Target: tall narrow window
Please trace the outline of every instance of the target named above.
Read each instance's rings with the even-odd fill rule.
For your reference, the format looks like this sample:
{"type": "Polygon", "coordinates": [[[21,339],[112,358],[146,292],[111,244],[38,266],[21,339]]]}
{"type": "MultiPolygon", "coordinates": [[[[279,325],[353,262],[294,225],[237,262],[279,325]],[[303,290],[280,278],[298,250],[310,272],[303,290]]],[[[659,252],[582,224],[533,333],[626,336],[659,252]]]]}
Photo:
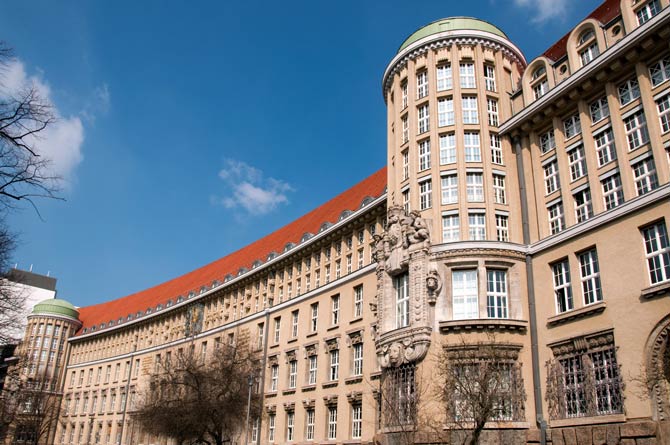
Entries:
{"type": "Polygon", "coordinates": [[[486,240],[485,213],[468,213],[469,231],[469,236],[470,240],[486,240]]]}
{"type": "Polygon", "coordinates": [[[452,204],[458,202],[458,182],[456,174],[450,174],[441,177],[441,204],[443,205],[452,204]]]}
{"type": "Polygon", "coordinates": [[[410,189],[408,188],[402,191],[403,204],[403,207],[406,213],[409,214],[411,210],[410,193],[410,189]]]}
{"type": "Polygon", "coordinates": [[[481,162],[480,139],[478,132],[464,132],[464,137],[465,159],[466,162],[481,162]]]}
{"type": "Polygon", "coordinates": [[[494,199],[495,203],[500,204],[506,204],[505,178],[505,176],[498,174],[493,174],[493,179],[494,199]]]}
{"type": "Polygon", "coordinates": [[[460,240],[460,228],[458,214],[452,215],[446,215],[442,216],[442,238],[443,242],[451,242],[460,240]]]}
{"type": "Polygon", "coordinates": [[[656,100],[656,102],[662,133],[666,133],[670,131],[670,94],[667,94],[656,100]]]}
{"type": "Polygon", "coordinates": [[[553,128],[540,136],[540,146],[542,154],[548,153],[550,151],[556,148],[556,145],[554,132],[553,128]]]}
{"type": "Polygon", "coordinates": [[[624,119],[629,151],[631,151],[649,142],[649,134],[647,128],[646,120],[643,109],[624,119]]]}
{"type": "Polygon", "coordinates": [[[578,255],[580,264],[580,275],[584,300],[584,305],[592,304],[603,300],[602,295],[599,268],[596,249],[591,249],[578,255]]]}
{"type": "Polygon", "coordinates": [[[508,318],[508,305],[507,282],[507,275],[505,270],[487,270],[487,314],[489,318],[508,318]]]}
{"type": "Polygon", "coordinates": [[[274,320],[274,343],[279,343],[280,339],[281,327],[281,318],[277,316],[274,320]]]}
{"type": "Polygon", "coordinates": [[[427,71],[423,71],[419,73],[418,72],[416,77],[417,81],[417,99],[420,99],[428,95],[428,76],[427,71]]]}
{"type": "Polygon", "coordinates": [[[490,144],[492,163],[502,165],[503,163],[503,155],[500,136],[494,133],[490,133],[490,144]]]}
{"type": "Polygon", "coordinates": [[[337,325],[339,324],[340,314],[340,295],[336,295],[331,297],[331,325],[337,325]]]}
{"type": "Polygon", "coordinates": [[[450,64],[445,64],[437,67],[437,90],[440,91],[448,90],[453,88],[452,81],[452,70],[450,64]]]}
{"type": "Polygon", "coordinates": [[[447,133],[449,134],[440,135],[440,164],[443,165],[456,162],[456,152],[455,133],[447,133]]]}
{"type": "Polygon", "coordinates": [[[599,55],[599,50],[598,45],[595,39],[584,48],[579,51],[580,60],[583,67],[589,63],[599,55]]]}
{"type": "Polygon", "coordinates": [[[594,136],[596,150],[598,162],[598,167],[601,167],[615,160],[616,158],[616,151],[613,133],[610,127],[594,136]]]}
{"type": "Polygon", "coordinates": [[[299,319],[299,311],[297,310],[293,310],[291,316],[292,320],[291,327],[291,337],[295,339],[298,335],[299,319]]]}
{"type": "Polygon", "coordinates": [[[455,319],[474,319],[478,318],[478,297],[477,274],[477,270],[460,270],[452,272],[453,317],[455,319]]]}
{"type": "Polygon", "coordinates": [[[645,249],[651,284],[656,284],[670,280],[670,245],[666,225],[664,221],[660,221],[643,229],[642,231],[644,239],[645,249]]]}
{"type": "Polygon", "coordinates": [[[593,214],[593,210],[592,206],[590,190],[587,188],[578,192],[573,195],[574,199],[575,209],[576,222],[579,223],[585,221],[590,218],[593,214]]]}
{"type": "Polygon", "coordinates": [[[418,143],[419,172],[430,168],[431,164],[430,139],[426,139],[418,143]]]}
{"type": "Polygon", "coordinates": [[[353,358],[352,375],[357,376],[362,375],[363,371],[363,343],[357,343],[353,345],[353,358]]]}
{"type": "Polygon", "coordinates": [[[573,309],[573,302],[570,278],[569,264],[567,259],[552,265],[554,291],[556,299],[556,305],[557,313],[562,313],[573,309]]]}
{"type": "Polygon", "coordinates": [[[653,158],[649,157],[638,162],[632,165],[637,194],[642,195],[651,191],[658,187],[658,179],[655,168],[655,164],[653,158]]]}
{"type": "Polygon", "coordinates": [[[316,332],[318,328],[318,303],[314,303],[310,306],[311,310],[310,327],[310,332],[316,332]]]}
{"type": "Polygon", "coordinates": [[[574,181],[586,175],[587,168],[586,167],[586,162],[583,145],[580,144],[576,147],[568,151],[568,157],[570,169],[571,180],[574,181]]]}
{"type": "Polygon", "coordinates": [[[401,86],[401,99],[402,109],[404,110],[408,105],[408,84],[406,79],[402,81],[401,86]]]}
{"type": "Polygon", "coordinates": [[[499,124],[498,104],[497,100],[491,98],[487,98],[487,106],[488,124],[491,126],[498,126],[499,124]]]}
{"type": "Polygon", "coordinates": [[[563,207],[562,203],[559,202],[548,207],[550,231],[551,234],[555,234],[563,230],[565,226],[563,207]]]}
{"type": "Polygon", "coordinates": [[[330,381],[338,380],[339,376],[339,349],[335,349],[330,352],[330,366],[329,373],[330,381]]]}
{"type": "Polygon", "coordinates": [[[289,441],[293,441],[294,439],[294,428],[295,414],[293,411],[289,411],[288,413],[287,411],[287,418],[286,427],[287,425],[286,440],[289,441]]]}
{"type": "Polygon", "coordinates": [[[360,439],[362,436],[362,405],[359,403],[352,405],[352,426],[351,431],[352,439],[360,439]]]}
{"type": "Polygon", "coordinates": [[[483,181],[483,173],[466,173],[466,186],[467,198],[468,202],[484,202],[483,181]]]}
{"type": "Polygon", "coordinates": [[[268,417],[268,442],[273,443],[275,439],[275,429],[276,419],[275,414],[270,414],[268,417]]]}
{"type": "Polygon", "coordinates": [[[624,201],[620,175],[616,173],[602,180],[601,182],[603,193],[603,197],[606,210],[609,210],[618,206],[624,201]]]}
{"type": "Polygon", "coordinates": [[[277,365],[272,365],[271,370],[271,380],[270,391],[275,392],[273,391],[277,391],[278,387],[279,370],[279,366],[277,365]]]}
{"type": "Polygon", "coordinates": [[[408,116],[406,113],[405,115],[401,117],[402,131],[402,144],[408,143],[409,139],[409,125],[408,116]]]}
{"type": "Polygon", "coordinates": [[[509,230],[508,215],[496,214],[495,218],[496,222],[496,237],[497,241],[505,242],[509,242],[509,230]]]}
{"type": "Polygon", "coordinates": [[[314,440],[315,418],[315,410],[312,408],[306,410],[306,424],[305,439],[309,441],[314,440]]]}
{"type": "Polygon", "coordinates": [[[473,63],[460,63],[460,84],[461,88],[475,88],[475,72],[473,63]]]}
{"type": "Polygon", "coordinates": [[[559,176],[558,171],[558,165],[556,161],[551,161],[543,166],[544,173],[545,189],[547,195],[551,194],[560,188],[559,176]]]}
{"type": "Polygon", "coordinates": [[[328,409],[328,435],[327,433],[328,440],[336,440],[337,436],[337,406],[329,406],[328,409]]]}
{"type": "Polygon", "coordinates": [[[289,363],[289,373],[288,388],[290,389],[294,389],[296,388],[297,378],[297,360],[291,360],[289,363]]]}
{"type": "Polygon", "coordinates": [[[409,152],[410,151],[406,150],[402,152],[402,154],[403,180],[405,180],[409,178],[409,152]]]}
{"type": "Polygon", "coordinates": [[[421,134],[429,131],[429,107],[427,103],[426,105],[420,106],[417,110],[418,120],[417,118],[418,126],[418,133],[421,134]]]}
{"type": "Polygon", "coordinates": [[[317,379],[318,361],[317,355],[311,355],[308,359],[309,364],[308,377],[308,385],[312,385],[316,384],[317,379]]]}
{"type": "Polygon", "coordinates": [[[354,288],[354,317],[357,318],[362,317],[363,313],[363,285],[359,285],[354,288]]]}
{"type": "Polygon", "coordinates": [[[396,299],[396,328],[405,327],[409,325],[409,274],[406,272],[393,277],[393,282],[396,299]]]}
{"type": "Polygon", "coordinates": [[[454,112],[453,97],[447,97],[438,99],[438,126],[454,125],[455,121],[454,112]]]}
{"type": "Polygon", "coordinates": [[[420,203],[420,210],[424,210],[428,208],[432,207],[432,180],[425,180],[419,184],[419,189],[420,195],[419,193],[420,203]]]}
{"type": "Polygon", "coordinates": [[[484,67],[484,72],[485,86],[487,91],[496,92],[495,69],[493,65],[485,64],[484,67]]]}
{"type": "Polygon", "coordinates": [[[478,117],[477,96],[462,96],[462,106],[463,124],[478,124],[478,117]]]}

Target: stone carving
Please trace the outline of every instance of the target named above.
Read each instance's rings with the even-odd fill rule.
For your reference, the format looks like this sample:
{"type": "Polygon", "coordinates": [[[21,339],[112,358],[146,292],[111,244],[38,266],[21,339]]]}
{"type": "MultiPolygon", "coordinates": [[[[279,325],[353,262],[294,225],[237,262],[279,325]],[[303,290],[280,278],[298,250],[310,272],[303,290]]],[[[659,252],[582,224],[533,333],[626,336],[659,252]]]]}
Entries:
{"type": "Polygon", "coordinates": [[[318,354],[318,343],[311,343],[313,344],[305,345],[305,357],[307,357],[314,356],[318,354]]]}
{"type": "Polygon", "coordinates": [[[430,246],[430,238],[427,224],[417,211],[413,211],[409,215],[405,215],[403,207],[398,206],[391,206],[388,211],[386,232],[374,236],[373,250],[378,266],[384,268],[388,273],[395,274],[407,267],[409,250],[414,246],[427,250],[430,246]]]}
{"type": "Polygon", "coordinates": [[[292,349],[294,350],[286,351],[286,363],[288,363],[297,359],[296,354],[296,349],[292,349]]]}
{"type": "Polygon", "coordinates": [[[431,305],[436,303],[437,296],[441,290],[442,284],[439,274],[435,268],[431,268],[426,279],[426,286],[428,293],[428,301],[431,305]]]}
{"type": "Polygon", "coordinates": [[[335,338],[331,338],[327,339],[324,340],[326,353],[329,353],[335,350],[339,349],[339,339],[340,338],[336,337],[335,338]]]}
{"type": "Polygon", "coordinates": [[[361,343],[363,342],[363,331],[361,330],[357,330],[359,331],[352,332],[348,334],[348,344],[349,346],[361,343]]]}
{"type": "Polygon", "coordinates": [[[430,345],[430,327],[423,327],[425,328],[411,329],[405,335],[394,333],[394,335],[381,340],[381,344],[378,348],[377,354],[380,364],[383,368],[392,367],[397,367],[403,364],[419,361],[424,358],[430,345]]]}

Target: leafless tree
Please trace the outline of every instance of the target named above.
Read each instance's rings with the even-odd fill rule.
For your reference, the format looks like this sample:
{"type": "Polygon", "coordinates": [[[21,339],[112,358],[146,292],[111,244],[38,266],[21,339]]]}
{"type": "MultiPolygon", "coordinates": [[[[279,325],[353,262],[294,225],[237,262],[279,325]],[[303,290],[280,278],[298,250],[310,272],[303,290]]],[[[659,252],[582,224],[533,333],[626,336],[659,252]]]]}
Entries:
{"type": "MultiPolygon", "coordinates": [[[[139,396],[132,418],[147,433],[174,439],[180,445],[200,444],[221,445],[232,440],[236,435],[244,434],[249,392],[249,376],[260,376],[260,363],[256,354],[251,351],[246,342],[238,342],[237,346],[220,344],[205,361],[190,347],[187,352],[177,353],[173,359],[161,361],[151,378],[148,386],[139,396]]],[[[253,391],[249,410],[255,418],[261,414],[260,395],[253,391]]]]}

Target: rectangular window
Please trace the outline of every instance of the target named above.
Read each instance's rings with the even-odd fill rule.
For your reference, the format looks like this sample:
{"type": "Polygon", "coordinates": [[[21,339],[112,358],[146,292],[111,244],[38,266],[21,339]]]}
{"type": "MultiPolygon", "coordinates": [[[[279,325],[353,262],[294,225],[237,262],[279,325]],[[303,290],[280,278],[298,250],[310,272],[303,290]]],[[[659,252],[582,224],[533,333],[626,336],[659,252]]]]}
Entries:
{"type": "Polygon", "coordinates": [[[640,97],[639,83],[636,78],[631,78],[618,86],[618,93],[621,106],[625,105],[640,97]]]}
{"type": "Polygon", "coordinates": [[[430,139],[426,139],[418,143],[419,172],[430,168],[431,164],[430,159],[431,161],[430,144],[430,139]]]}
{"type": "Polygon", "coordinates": [[[296,388],[297,378],[297,360],[291,360],[289,363],[289,371],[288,388],[290,389],[294,389],[296,388]]]}
{"type": "Polygon", "coordinates": [[[670,94],[665,95],[656,101],[660,123],[662,133],[666,133],[670,131],[670,94]]]}
{"type": "Polygon", "coordinates": [[[335,350],[330,351],[330,366],[329,373],[330,381],[338,380],[339,374],[339,350],[335,349],[335,350]]]}
{"type": "Polygon", "coordinates": [[[360,439],[362,436],[362,404],[353,404],[352,407],[352,439],[360,439]]]}
{"type": "Polygon", "coordinates": [[[664,282],[670,280],[670,244],[668,237],[667,229],[664,221],[661,221],[645,228],[642,231],[644,239],[645,251],[650,277],[650,281],[652,285],[664,282]]]}
{"type": "Polygon", "coordinates": [[[490,133],[490,145],[492,162],[495,164],[503,165],[503,155],[500,136],[494,133],[490,133]]]}
{"type": "Polygon", "coordinates": [[[359,285],[354,288],[354,317],[357,318],[362,317],[363,313],[363,285],[359,285]]]}
{"type": "Polygon", "coordinates": [[[447,97],[438,99],[438,126],[441,127],[449,125],[453,125],[455,124],[453,97],[447,97]]]}
{"type": "Polygon", "coordinates": [[[480,137],[478,132],[464,132],[464,137],[465,159],[466,162],[481,162],[480,141],[480,137]]]}
{"type": "Polygon", "coordinates": [[[289,441],[293,441],[294,439],[294,429],[295,413],[291,411],[287,413],[287,425],[286,440],[289,441]]]}
{"type": "Polygon", "coordinates": [[[579,53],[582,66],[584,66],[591,62],[593,59],[599,55],[599,49],[596,41],[595,41],[583,49],[579,53]]]}
{"type": "Polygon", "coordinates": [[[295,339],[298,335],[299,317],[299,312],[300,311],[296,310],[292,312],[292,316],[291,337],[295,339]]]}
{"type": "Polygon", "coordinates": [[[562,313],[573,309],[573,303],[568,259],[552,264],[554,290],[556,301],[556,305],[557,313],[562,313]]]}
{"type": "Polygon", "coordinates": [[[420,99],[428,95],[428,80],[427,71],[423,71],[418,73],[416,78],[417,82],[417,99],[420,99]]]}
{"type": "Polygon", "coordinates": [[[403,207],[406,213],[409,214],[411,210],[410,196],[410,192],[409,188],[401,192],[403,193],[402,194],[403,202],[403,207]]]}
{"type": "Polygon", "coordinates": [[[560,188],[560,184],[558,170],[558,165],[556,161],[548,162],[544,167],[544,172],[545,190],[547,195],[551,194],[560,188]]]}
{"type": "Polygon", "coordinates": [[[629,151],[631,151],[649,142],[649,136],[644,111],[641,110],[624,119],[629,151]]]}
{"type": "Polygon", "coordinates": [[[275,439],[275,425],[276,419],[275,414],[270,414],[268,418],[268,442],[273,443],[275,439]]]}
{"type": "Polygon", "coordinates": [[[401,84],[401,97],[402,109],[404,110],[408,105],[408,84],[406,78],[401,84]]]}
{"type": "Polygon", "coordinates": [[[569,139],[575,136],[581,132],[581,126],[579,116],[578,114],[574,114],[568,118],[563,121],[565,135],[565,139],[569,139]]]}
{"type": "Polygon", "coordinates": [[[331,297],[331,325],[338,325],[339,323],[340,307],[340,299],[339,295],[336,295],[331,297]]]}
{"type": "Polygon", "coordinates": [[[409,178],[409,152],[410,151],[406,150],[402,152],[402,163],[403,173],[402,177],[404,181],[405,180],[409,178]]]}
{"type": "Polygon", "coordinates": [[[487,106],[488,124],[491,126],[498,126],[499,124],[498,104],[497,100],[491,98],[487,98],[487,106]]]}
{"type": "Polygon", "coordinates": [[[449,133],[444,135],[440,135],[439,142],[440,140],[440,164],[443,165],[456,162],[456,152],[455,133],[449,133]]]}
{"type": "Polygon", "coordinates": [[[358,269],[359,269],[363,268],[364,264],[364,250],[365,249],[361,248],[358,250],[357,265],[358,269]]]}
{"type": "Polygon", "coordinates": [[[655,168],[655,164],[653,158],[649,157],[632,165],[637,194],[642,195],[651,191],[658,187],[658,180],[655,168]]]}
{"type": "Polygon", "coordinates": [[[271,380],[270,391],[274,392],[278,390],[279,367],[278,365],[272,365],[271,370],[271,380]]]}
{"type": "Polygon", "coordinates": [[[551,234],[555,234],[563,230],[565,225],[562,202],[559,202],[555,204],[548,207],[550,231],[551,234]]]}
{"type": "Polygon", "coordinates": [[[614,138],[612,129],[608,129],[602,132],[601,132],[594,136],[598,163],[598,167],[601,167],[615,160],[616,158],[616,151],[614,138]]]}
{"type": "Polygon", "coordinates": [[[408,143],[409,139],[409,125],[408,116],[406,113],[405,115],[401,117],[402,131],[402,144],[408,143]]]}
{"type": "Polygon", "coordinates": [[[352,375],[359,376],[363,374],[363,343],[358,343],[353,345],[353,358],[352,375]]]}
{"type": "Polygon", "coordinates": [[[487,91],[496,92],[495,70],[494,66],[485,63],[484,67],[484,71],[485,87],[487,91]]]}
{"type": "Polygon", "coordinates": [[[318,360],[316,355],[313,355],[308,358],[309,363],[308,378],[308,385],[312,385],[316,384],[317,378],[318,360]]]}
{"type": "Polygon", "coordinates": [[[468,202],[484,202],[483,179],[483,173],[466,173],[466,190],[467,198],[468,202]]]}
{"type": "Polygon", "coordinates": [[[590,190],[588,188],[578,192],[573,195],[575,208],[576,222],[579,223],[585,221],[593,216],[593,210],[592,206],[590,190]]]}
{"type": "Polygon", "coordinates": [[[584,300],[584,304],[587,305],[595,303],[603,300],[597,254],[596,249],[591,249],[578,255],[580,266],[580,275],[584,300]]]}
{"type": "Polygon", "coordinates": [[[428,104],[418,107],[417,112],[418,118],[417,123],[418,121],[418,133],[421,134],[429,131],[429,108],[428,104]]]}
{"type": "Polygon", "coordinates": [[[440,91],[448,90],[453,88],[452,70],[450,64],[445,64],[437,67],[437,90],[440,91]]]}
{"type": "Polygon", "coordinates": [[[587,171],[584,149],[583,145],[580,144],[568,152],[568,156],[569,164],[570,169],[571,181],[574,181],[586,175],[587,171]]]}
{"type": "Polygon", "coordinates": [[[496,222],[496,235],[497,241],[508,242],[509,240],[508,216],[504,215],[497,214],[495,218],[496,222]]]}
{"type": "Polygon", "coordinates": [[[264,323],[259,323],[257,326],[257,349],[260,350],[263,348],[264,336],[264,323]]]}
{"type": "Polygon", "coordinates": [[[336,440],[337,436],[337,406],[329,406],[328,409],[328,440],[336,440]]]}
{"type": "Polygon", "coordinates": [[[314,440],[315,418],[315,409],[306,409],[306,426],[305,439],[309,441],[314,440]]]}
{"type": "Polygon", "coordinates": [[[409,318],[409,274],[406,272],[393,277],[393,282],[396,300],[396,328],[399,328],[409,326],[410,321],[409,318]]]}
{"type": "Polygon", "coordinates": [[[624,200],[620,175],[617,173],[605,179],[603,179],[601,183],[603,192],[603,196],[606,210],[610,210],[620,205],[624,200]]]}
{"type": "Polygon", "coordinates": [[[544,154],[556,148],[556,145],[554,132],[553,128],[540,136],[540,146],[542,154],[544,154]]]}
{"type": "Polygon", "coordinates": [[[546,78],[534,84],[533,85],[534,98],[537,100],[538,99],[544,95],[549,91],[549,84],[547,79],[546,78]]]}
{"type": "Polygon", "coordinates": [[[478,115],[477,96],[462,96],[462,104],[463,124],[478,124],[478,115]]]}
{"type": "Polygon", "coordinates": [[[605,118],[609,116],[609,108],[607,100],[607,97],[601,97],[589,105],[591,119],[594,124],[605,118]]]}
{"type": "Polygon", "coordinates": [[[310,332],[316,332],[318,328],[318,303],[314,303],[310,306],[311,310],[310,327],[310,332]]]}
{"type": "Polygon", "coordinates": [[[442,236],[443,242],[452,242],[460,240],[460,228],[458,215],[443,215],[442,218],[442,236]]]}
{"type": "Polygon", "coordinates": [[[506,271],[502,270],[487,270],[487,314],[489,318],[508,318],[508,303],[506,271]]]}
{"type": "Polygon", "coordinates": [[[455,320],[464,319],[474,319],[478,318],[478,297],[477,274],[477,270],[460,270],[452,272],[453,317],[455,320]]]}
{"type": "Polygon", "coordinates": [[[449,174],[451,175],[441,176],[441,205],[452,204],[458,202],[458,182],[456,174],[449,174]]]}
{"type": "Polygon", "coordinates": [[[469,240],[486,240],[485,213],[469,213],[468,217],[469,225],[469,240]]]}
{"type": "Polygon", "coordinates": [[[639,9],[636,12],[637,19],[640,26],[645,23],[660,12],[661,8],[659,0],[651,0],[639,9]]]}
{"type": "Polygon", "coordinates": [[[498,204],[506,204],[505,178],[505,176],[497,174],[493,174],[494,202],[498,204]]]}
{"type": "Polygon", "coordinates": [[[277,316],[274,320],[274,343],[279,343],[280,339],[281,327],[281,318],[277,316]]]}
{"type": "Polygon", "coordinates": [[[432,180],[427,180],[419,183],[420,199],[420,210],[424,210],[428,208],[432,207],[432,180]]]}
{"type": "Polygon", "coordinates": [[[652,83],[652,87],[655,87],[666,81],[670,78],[670,56],[667,56],[650,66],[649,69],[650,74],[652,83]]]}
{"type": "Polygon", "coordinates": [[[473,63],[460,63],[460,84],[461,88],[475,88],[475,71],[473,63]]]}

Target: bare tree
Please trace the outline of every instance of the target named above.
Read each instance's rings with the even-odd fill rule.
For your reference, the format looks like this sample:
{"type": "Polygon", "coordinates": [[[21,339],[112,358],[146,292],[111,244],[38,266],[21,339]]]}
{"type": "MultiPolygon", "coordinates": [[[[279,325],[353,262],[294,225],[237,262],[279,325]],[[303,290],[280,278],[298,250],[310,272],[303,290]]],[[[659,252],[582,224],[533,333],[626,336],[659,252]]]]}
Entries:
{"type": "MultiPolygon", "coordinates": [[[[237,346],[219,344],[207,360],[196,354],[194,348],[188,348],[187,352],[177,353],[175,359],[160,361],[147,387],[140,395],[138,403],[131,417],[145,432],[155,435],[172,438],[180,445],[195,444],[222,445],[237,435],[243,434],[248,426],[245,422],[250,391],[249,376],[260,376],[260,363],[256,354],[251,352],[248,343],[238,342],[237,346]]],[[[261,414],[260,394],[253,392],[249,407],[250,411],[255,418],[261,414]]]]}

